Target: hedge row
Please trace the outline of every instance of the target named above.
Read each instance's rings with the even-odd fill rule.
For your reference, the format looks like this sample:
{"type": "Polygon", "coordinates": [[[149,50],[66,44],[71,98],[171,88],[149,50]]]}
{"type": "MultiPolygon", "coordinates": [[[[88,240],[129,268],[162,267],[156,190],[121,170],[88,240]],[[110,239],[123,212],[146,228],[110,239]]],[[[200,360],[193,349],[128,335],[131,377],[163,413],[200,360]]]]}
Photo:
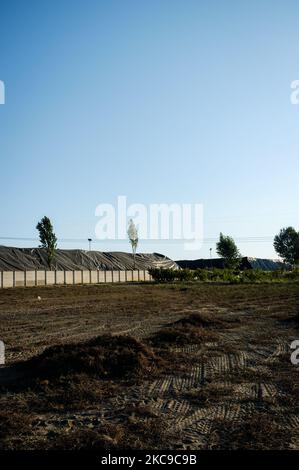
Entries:
{"type": "Polygon", "coordinates": [[[186,269],[179,269],[179,270],[159,268],[150,268],[149,272],[153,279],[157,282],[191,281],[218,282],[240,283],[245,282],[267,282],[276,281],[299,280],[299,268],[292,271],[281,270],[271,271],[266,271],[255,269],[250,269],[242,271],[241,270],[219,269],[198,269],[194,270],[186,269]]]}

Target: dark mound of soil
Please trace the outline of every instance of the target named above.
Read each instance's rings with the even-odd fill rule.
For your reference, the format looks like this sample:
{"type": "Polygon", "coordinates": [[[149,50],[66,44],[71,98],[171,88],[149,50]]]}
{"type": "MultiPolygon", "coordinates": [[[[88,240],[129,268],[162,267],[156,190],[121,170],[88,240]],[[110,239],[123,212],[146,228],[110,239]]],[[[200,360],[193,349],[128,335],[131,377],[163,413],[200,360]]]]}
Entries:
{"type": "Polygon", "coordinates": [[[83,343],[59,345],[48,348],[41,354],[35,357],[23,364],[27,376],[40,379],[47,378],[55,378],[65,375],[85,373],[86,374],[93,374],[100,378],[126,378],[133,376],[141,376],[150,372],[156,364],[157,359],[153,351],[147,346],[131,337],[125,336],[118,336],[104,335],[83,343]]]}
{"type": "Polygon", "coordinates": [[[184,345],[193,343],[203,343],[209,341],[215,340],[218,336],[216,334],[210,331],[206,331],[204,328],[191,326],[185,326],[175,325],[177,326],[165,328],[160,330],[154,335],[150,339],[151,344],[155,346],[162,346],[163,343],[170,344],[184,345]]]}
{"type": "Polygon", "coordinates": [[[210,330],[222,325],[221,321],[206,314],[196,313],[178,320],[168,325],[153,335],[150,339],[150,343],[155,346],[160,346],[164,343],[169,344],[185,345],[191,343],[201,343],[216,340],[218,335],[210,330]]]}
{"type": "Polygon", "coordinates": [[[170,326],[195,326],[205,328],[209,328],[218,327],[223,325],[223,322],[219,319],[216,318],[211,315],[199,313],[194,313],[194,314],[176,321],[170,326]]]}

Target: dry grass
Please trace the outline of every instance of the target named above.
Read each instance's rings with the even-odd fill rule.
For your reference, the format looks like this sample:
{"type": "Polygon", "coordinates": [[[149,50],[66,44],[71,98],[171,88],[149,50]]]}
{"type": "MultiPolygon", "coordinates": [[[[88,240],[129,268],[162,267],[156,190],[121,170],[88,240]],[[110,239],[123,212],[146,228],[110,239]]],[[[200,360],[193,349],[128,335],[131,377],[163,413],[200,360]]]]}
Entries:
{"type": "Polygon", "coordinates": [[[262,412],[256,412],[253,416],[245,418],[242,423],[231,424],[221,420],[213,422],[213,427],[207,448],[210,449],[217,449],[221,446],[222,450],[282,450],[287,448],[291,440],[291,436],[277,424],[273,415],[262,412]]]}
{"type": "Polygon", "coordinates": [[[161,419],[156,417],[145,420],[137,416],[138,417],[129,417],[125,423],[115,425],[109,424],[95,430],[73,431],[65,433],[61,433],[57,438],[50,443],[46,444],[45,448],[48,450],[111,450],[115,451],[126,450],[133,450],[149,448],[156,448],[160,446],[164,448],[169,448],[169,439],[171,435],[172,442],[175,436],[165,427],[165,423],[161,419]]]}
{"type": "Polygon", "coordinates": [[[17,411],[11,410],[0,410],[0,450],[12,449],[18,446],[18,443],[22,442],[32,431],[31,429],[32,415],[24,412],[22,413],[17,411]]]}

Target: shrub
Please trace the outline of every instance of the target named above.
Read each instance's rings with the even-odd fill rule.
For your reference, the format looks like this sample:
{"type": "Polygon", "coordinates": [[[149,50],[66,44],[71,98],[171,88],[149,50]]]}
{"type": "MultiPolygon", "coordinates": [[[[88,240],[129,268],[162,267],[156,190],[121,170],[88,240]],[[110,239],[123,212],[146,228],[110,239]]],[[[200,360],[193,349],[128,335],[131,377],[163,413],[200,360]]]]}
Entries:
{"type": "Polygon", "coordinates": [[[194,270],[187,269],[172,270],[174,269],[152,268],[148,270],[155,282],[193,281],[208,282],[223,282],[235,284],[246,282],[265,282],[295,280],[299,280],[299,267],[291,271],[280,270],[272,271],[265,271],[258,269],[247,269],[243,271],[238,269],[196,269],[194,270]]]}
{"type": "Polygon", "coordinates": [[[149,273],[155,281],[160,282],[170,282],[175,280],[178,279],[178,271],[172,269],[156,268],[149,268],[149,273]]]}

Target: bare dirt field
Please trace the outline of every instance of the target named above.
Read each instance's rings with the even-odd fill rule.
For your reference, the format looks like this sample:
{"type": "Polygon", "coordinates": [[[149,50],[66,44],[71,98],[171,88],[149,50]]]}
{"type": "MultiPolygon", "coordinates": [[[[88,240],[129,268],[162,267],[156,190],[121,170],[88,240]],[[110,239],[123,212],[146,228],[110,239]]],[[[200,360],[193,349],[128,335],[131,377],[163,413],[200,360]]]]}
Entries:
{"type": "Polygon", "coordinates": [[[0,449],[213,449],[299,449],[299,366],[292,365],[290,359],[292,341],[299,338],[299,284],[294,283],[226,285],[192,283],[160,285],[148,284],[82,286],[12,289],[0,291],[0,338],[6,344],[6,366],[0,369],[0,449]]]}

